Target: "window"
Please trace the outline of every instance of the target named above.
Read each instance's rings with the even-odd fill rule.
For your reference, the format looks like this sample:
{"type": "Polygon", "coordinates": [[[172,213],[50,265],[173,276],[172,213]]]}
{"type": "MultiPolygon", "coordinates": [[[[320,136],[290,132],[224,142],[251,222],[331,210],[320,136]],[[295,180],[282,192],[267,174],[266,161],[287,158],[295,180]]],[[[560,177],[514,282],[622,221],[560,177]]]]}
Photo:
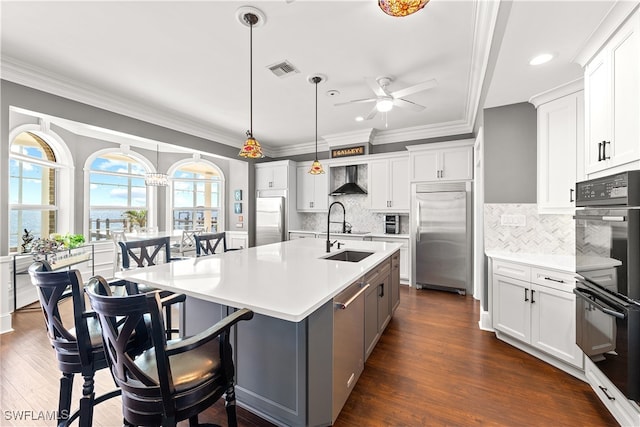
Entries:
{"type": "Polygon", "coordinates": [[[189,161],[179,165],[172,175],[172,190],[173,210],[172,217],[173,229],[189,229],[202,228],[208,231],[217,232],[221,223],[222,201],[222,193],[223,181],[222,174],[216,166],[204,161],[189,161]]]}
{"type": "Polygon", "coordinates": [[[26,229],[36,238],[41,237],[47,238],[51,234],[56,232],[57,209],[56,199],[57,168],[61,167],[57,164],[55,155],[50,145],[34,133],[28,132],[20,132],[11,144],[9,159],[9,202],[10,214],[9,247],[11,251],[15,251],[22,242],[21,237],[26,229]]]}
{"type": "Polygon", "coordinates": [[[90,240],[95,241],[111,239],[111,231],[125,229],[129,231],[133,228],[146,226],[147,200],[147,193],[144,180],[146,170],[143,164],[130,155],[119,152],[108,152],[100,155],[91,162],[89,174],[89,226],[90,240]],[[130,219],[135,217],[141,220],[134,223],[130,219]],[[131,211],[137,214],[132,216],[131,211]]]}

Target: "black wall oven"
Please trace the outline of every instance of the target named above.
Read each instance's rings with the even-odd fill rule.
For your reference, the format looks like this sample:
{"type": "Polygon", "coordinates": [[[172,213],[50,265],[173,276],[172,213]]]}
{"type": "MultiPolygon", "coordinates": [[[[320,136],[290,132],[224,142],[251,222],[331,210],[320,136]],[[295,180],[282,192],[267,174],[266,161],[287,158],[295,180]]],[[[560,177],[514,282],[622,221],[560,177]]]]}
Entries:
{"type": "Polygon", "coordinates": [[[576,204],[579,208],[575,214],[576,238],[576,262],[577,282],[574,291],[576,295],[576,343],[583,351],[627,398],[640,402],[640,171],[629,171],[610,176],[577,183],[576,188],[576,204]]]}

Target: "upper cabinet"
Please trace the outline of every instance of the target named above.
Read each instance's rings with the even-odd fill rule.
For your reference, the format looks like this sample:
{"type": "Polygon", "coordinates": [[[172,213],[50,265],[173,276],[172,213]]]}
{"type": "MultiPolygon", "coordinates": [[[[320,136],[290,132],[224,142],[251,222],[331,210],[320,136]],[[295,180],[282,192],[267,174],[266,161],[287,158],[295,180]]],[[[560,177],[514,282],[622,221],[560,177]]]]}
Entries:
{"type": "Polygon", "coordinates": [[[407,147],[410,153],[410,181],[461,181],[473,179],[473,140],[463,140],[412,146],[407,147]]]}
{"type": "Polygon", "coordinates": [[[589,174],[607,170],[612,168],[616,171],[639,167],[640,159],[640,13],[636,12],[623,24],[585,67],[585,172],[589,174]]]}
{"type": "Polygon", "coordinates": [[[410,189],[409,176],[409,158],[405,153],[402,156],[383,159],[378,159],[369,161],[368,168],[368,177],[370,209],[375,211],[384,212],[409,212],[410,189]]]}
{"type": "Polygon", "coordinates": [[[297,210],[303,212],[325,212],[328,210],[329,188],[329,174],[327,173],[316,175],[309,174],[310,164],[311,163],[297,166],[297,196],[296,200],[297,204],[297,210]]]}
{"type": "Polygon", "coordinates": [[[530,101],[537,109],[537,198],[538,212],[544,214],[553,214],[572,213],[575,208],[575,183],[584,179],[584,163],[583,156],[584,134],[584,104],[583,81],[581,79],[555,89],[533,97],[530,101]]]}
{"type": "Polygon", "coordinates": [[[264,190],[287,189],[289,188],[289,175],[290,161],[275,161],[277,162],[261,163],[255,165],[255,170],[256,190],[264,190]]]}

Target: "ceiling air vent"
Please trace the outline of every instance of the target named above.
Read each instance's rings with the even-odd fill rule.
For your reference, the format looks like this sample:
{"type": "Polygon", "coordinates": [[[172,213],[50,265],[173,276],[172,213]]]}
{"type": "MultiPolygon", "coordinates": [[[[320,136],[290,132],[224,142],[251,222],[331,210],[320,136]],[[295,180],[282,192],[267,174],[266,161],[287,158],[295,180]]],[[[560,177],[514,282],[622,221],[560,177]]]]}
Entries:
{"type": "Polygon", "coordinates": [[[292,74],[299,73],[299,70],[296,69],[294,65],[286,60],[269,66],[267,67],[278,77],[282,78],[292,74]]]}

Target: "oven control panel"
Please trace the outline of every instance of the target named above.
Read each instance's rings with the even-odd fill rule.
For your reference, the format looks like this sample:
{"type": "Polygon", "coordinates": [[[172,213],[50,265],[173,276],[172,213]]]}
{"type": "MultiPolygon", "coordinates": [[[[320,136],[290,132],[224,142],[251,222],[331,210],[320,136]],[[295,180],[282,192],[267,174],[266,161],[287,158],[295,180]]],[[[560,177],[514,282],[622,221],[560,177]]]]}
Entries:
{"type": "Polygon", "coordinates": [[[640,171],[625,171],[617,174],[576,183],[576,206],[637,206],[640,199],[640,171]]]}

